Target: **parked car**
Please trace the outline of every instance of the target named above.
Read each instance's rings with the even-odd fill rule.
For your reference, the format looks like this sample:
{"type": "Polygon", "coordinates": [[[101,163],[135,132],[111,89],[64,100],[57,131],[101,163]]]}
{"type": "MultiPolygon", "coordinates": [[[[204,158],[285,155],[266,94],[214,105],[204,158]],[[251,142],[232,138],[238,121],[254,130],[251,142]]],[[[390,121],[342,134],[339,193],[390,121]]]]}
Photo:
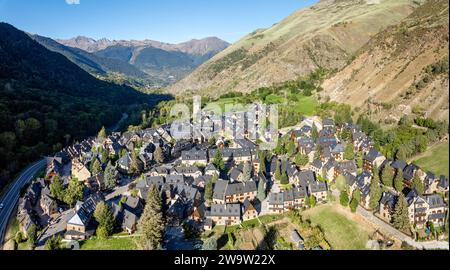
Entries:
{"type": "Polygon", "coordinates": [[[2,203],[0,203],[0,209],[1,211],[4,207],[4,204],[2,203]]]}

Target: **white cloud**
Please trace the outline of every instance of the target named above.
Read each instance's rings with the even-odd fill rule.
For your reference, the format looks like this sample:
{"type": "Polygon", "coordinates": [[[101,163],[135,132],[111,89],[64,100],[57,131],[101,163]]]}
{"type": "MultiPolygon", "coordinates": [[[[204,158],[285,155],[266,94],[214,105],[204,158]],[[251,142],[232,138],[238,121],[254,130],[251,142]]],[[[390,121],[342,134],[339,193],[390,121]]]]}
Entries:
{"type": "Polygon", "coordinates": [[[80,4],[80,0],[65,0],[66,3],[70,5],[79,5],[80,4]]]}

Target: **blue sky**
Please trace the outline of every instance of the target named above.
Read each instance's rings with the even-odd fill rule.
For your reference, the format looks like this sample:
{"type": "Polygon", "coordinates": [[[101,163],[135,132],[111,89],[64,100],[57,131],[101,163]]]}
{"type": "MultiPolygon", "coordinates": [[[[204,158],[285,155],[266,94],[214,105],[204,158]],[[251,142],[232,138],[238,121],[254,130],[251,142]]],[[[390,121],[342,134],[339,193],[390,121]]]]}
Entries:
{"type": "Polygon", "coordinates": [[[216,36],[230,42],[234,41],[258,28],[270,27],[300,8],[313,4],[316,0],[0,0],[0,21],[7,22],[24,31],[54,38],[68,38],[80,35],[91,37],[97,39],[105,37],[111,39],[150,39],[172,43],[182,42],[195,38],[202,38],[210,36],[216,36]],[[76,2],[80,4],[67,5],[67,2],[76,2]]]}

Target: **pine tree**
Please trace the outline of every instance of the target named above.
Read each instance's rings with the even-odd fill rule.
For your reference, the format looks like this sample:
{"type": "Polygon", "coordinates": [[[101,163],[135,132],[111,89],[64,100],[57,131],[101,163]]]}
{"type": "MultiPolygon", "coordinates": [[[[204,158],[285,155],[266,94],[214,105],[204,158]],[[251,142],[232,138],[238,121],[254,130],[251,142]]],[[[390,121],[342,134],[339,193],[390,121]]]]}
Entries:
{"type": "Polygon", "coordinates": [[[64,188],[63,183],[59,175],[56,175],[51,184],[50,185],[50,192],[53,197],[61,201],[63,201],[64,197],[64,188]]]}
{"type": "Polygon", "coordinates": [[[94,214],[94,217],[99,224],[97,231],[97,235],[102,238],[106,238],[111,235],[114,231],[115,221],[112,210],[111,209],[109,205],[108,206],[105,202],[101,202],[97,204],[94,214]]]}
{"type": "Polygon", "coordinates": [[[260,172],[265,173],[267,172],[266,161],[267,163],[267,155],[266,151],[260,151],[259,150],[258,155],[260,162],[260,172]]]}
{"type": "Polygon", "coordinates": [[[162,208],[162,199],[158,191],[157,187],[153,184],[149,192],[144,211],[139,221],[138,226],[138,230],[141,235],[140,244],[143,249],[150,250],[155,250],[160,248],[163,239],[165,228],[165,219],[163,215],[162,208]]]}
{"type": "Polygon", "coordinates": [[[319,133],[315,124],[313,124],[311,134],[312,139],[315,140],[319,137],[319,133]]]}
{"type": "Polygon", "coordinates": [[[111,189],[115,187],[116,186],[116,182],[118,178],[118,171],[112,166],[111,162],[109,162],[105,170],[104,177],[104,188],[107,189],[111,189]]]}
{"type": "Polygon", "coordinates": [[[92,160],[91,171],[92,175],[94,176],[100,174],[102,171],[101,164],[100,162],[96,157],[93,162],[92,160]]]}
{"type": "Polygon", "coordinates": [[[140,171],[140,167],[138,163],[138,155],[137,157],[136,151],[132,150],[131,152],[130,159],[131,159],[130,166],[131,172],[135,173],[140,171]]]}
{"type": "Polygon", "coordinates": [[[222,154],[220,150],[218,149],[217,149],[212,163],[215,165],[218,170],[222,172],[225,168],[225,163],[224,163],[222,154]]]}
{"type": "Polygon", "coordinates": [[[318,145],[317,143],[317,146],[315,150],[314,157],[315,160],[321,159],[322,153],[322,148],[319,143],[318,145]]]}
{"type": "Polygon", "coordinates": [[[295,161],[296,165],[300,166],[303,167],[301,166],[305,166],[307,165],[309,161],[309,157],[307,155],[303,155],[299,153],[298,153],[295,158],[295,161]]]}
{"type": "Polygon", "coordinates": [[[380,180],[378,174],[374,174],[370,186],[370,191],[369,195],[370,197],[369,206],[371,209],[375,209],[379,204],[379,202],[382,196],[382,191],[380,185],[380,180]]]}
{"type": "Polygon", "coordinates": [[[162,148],[158,146],[155,150],[154,154],[154,158],[157,163],[161,164],[165,162],[165,156],[162,148]]]}
{"type": "Polygon", "coordinates": [[[98,138],[102,139],[106,139],[107,135],[105,127],[103,126],[99,132],[97,136],[98,138]]]}
{"type": "Polygon", "coordinates": [[[344,159],[349,160],[353,160],[355,158],[354,147],[353,149],[353,144],[347,143],[346,148],[345,146],[344,159]]]}
{"type": "Polygon", "coordinates": [[[281,174],[280,184],[285,185],[289,184],[289,178],[286,172],[287,171],[283,171],[282,176],[281,174]]]}
{"type": "Polygon", "coordinates": [[[297,149],[295,144],[294,141],[290,140],[289,140],[286,146],[287,152],[287,153],[290,157],[294,156],[297,152],[297,149]]]}
{"type": "Polygon", "coordinates": [[[404,186],[403,182],[404,178],[403,179],[403,174],[402,170],[397,170],[396,177],[395,175],[394,182],[394,187],[397,192],[401,193],[403,190],[404,186]]]}
{"type": "Polygon", "coordinates": [[[213,181],[210,181],[206,183],[205,188],[204,194],[206,202],[209,204],[211,204],[213,200],[213,181]]]}
{"type": "Polygon", "coordinates": [[[282,177],[281,169],[281,165],[279,160],[277,160],[276,165],[275,178],[277,181],[281,181],[281,175],[282,177]]]}
{"type": "Polygon", "coordinates": [[[404,231],[405,231],[410,228],[410,224],[409,219],[407,202],[405,197],[403,193],[400,193],[400,194],[397,201],[393,215],[393,226],[398,229],[404,231]]]}
{"type": "Polygon", "coordinates": [[[420,179],[417,173],[415,173],[412,183],[412,188],[416,190],[420,196],[421,195],[424,193],[424,185],[422,181],[420,179]]]}
{"type": "Polygon", "coordinates": [[[257,195],[258,198],[261,202],[265,200],[267,196],[266,189],[266,185],[267,181],[264,175],[265,174],[260,174],[258,186],[258,190],[257,195]]]}
{"type": "Polygon", "coordinates": [[[359,203],[361,199],[361,194],[358,188],[353,192],[352,197],[352,198],[349,205],[352,212],[355,213],[359,204],[359,203]]]}
{"type": "Polygon", "coordinates": [[[252,167],[250,163],[251,162],[246,162],[244,163],[243,172],[243,181],[246,182],[250,180],[252,176],[252,167]]]}
{"type": "Polygon", "coordinates": [[[394,173],[393,168],[388,165],[387,165],[383,167],[381,178],[383,185],[390,187],[394,186],[393,185],[394,173]]]}

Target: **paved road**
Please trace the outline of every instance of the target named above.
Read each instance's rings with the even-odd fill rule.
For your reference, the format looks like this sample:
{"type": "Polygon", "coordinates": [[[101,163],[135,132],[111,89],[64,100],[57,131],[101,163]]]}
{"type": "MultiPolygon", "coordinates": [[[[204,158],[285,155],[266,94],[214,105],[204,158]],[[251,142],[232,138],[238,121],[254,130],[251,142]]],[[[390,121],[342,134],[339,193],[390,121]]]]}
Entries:
{"type": "Polygon", "coordinates": [[[20,190],[23,186],[31,181],[36,173],[45,166],[46,162],[44,159],[36,163],[35,163],[22,172],[20,176],[16,179],[9,189],[9,191],[0,199],[0,203],[4,203],[4,208],[0,210],[0,246],[2,247],[9,219],[19,199],[20,194],[20,190]]]}

